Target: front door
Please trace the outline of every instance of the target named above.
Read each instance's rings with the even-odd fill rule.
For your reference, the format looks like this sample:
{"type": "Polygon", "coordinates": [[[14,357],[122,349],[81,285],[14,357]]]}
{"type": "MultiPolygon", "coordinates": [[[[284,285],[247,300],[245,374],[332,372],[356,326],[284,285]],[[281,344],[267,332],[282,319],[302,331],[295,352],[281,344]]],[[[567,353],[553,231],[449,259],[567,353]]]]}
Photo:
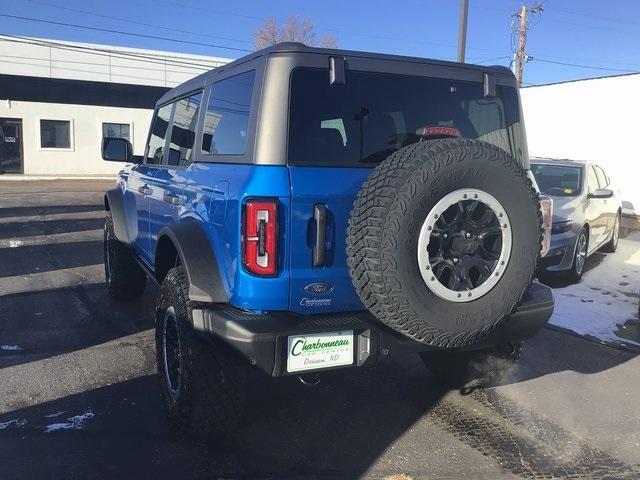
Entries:
{"type": "Polygon", "coordinates": [[[14,119],[0,118],[0,174],[6,173],[23,174],[23,169],[22,127],[22,119],[14,119]]]}

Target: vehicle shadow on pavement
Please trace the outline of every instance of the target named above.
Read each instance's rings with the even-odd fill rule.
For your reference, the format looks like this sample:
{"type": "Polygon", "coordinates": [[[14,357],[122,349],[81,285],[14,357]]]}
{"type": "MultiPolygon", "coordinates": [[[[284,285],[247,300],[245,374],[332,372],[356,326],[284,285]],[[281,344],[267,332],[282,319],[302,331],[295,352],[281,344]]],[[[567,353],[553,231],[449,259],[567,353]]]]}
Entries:
{"type": "Polygon", "coordinates": [[[100,218],[94,219],[50,220],[39,222],[32,221],[22,222],[8,222],[0,223],[0,239],[7,239],[19,237],[27,237],[57,234],[71,232],[79,232],[93,230],[101,230],[104,225],[104,219],[100,218]]]}
{"type": "Polygon", "coordinates": [[[69,243],[30,245],[26,245],[13,248],[0,249],[0,278],[46,272],[52,272],[57,270],[103,264],[102,240],[94,240],[69,243]]]}
{"type": "Polygon", "coordinates": [[[52,205],[30,206],[6,207],[0,209],[0,218],[53,215],[57,214],[80,213],[104,211],[104,206],[97,204],[75,204],[71,205],[52,205]]]}
{"type": "Polygon", "coordinates": [[[359,372],[352,370],[338,374],[316,388],[305,387],[292,378],[256,386],[249,415],[232,443],[220,443],[208,440],[173,439],[169,434],[160,403],[158,382],[152,374],[36,405],[15,410],[0,416],[0,425],[12,423],[3,430],[0,426],[0,458],[4,478],[131,478],[138,476],[145,478],[235,478],[258,477],[280,478],[301,475],[314,478],[357,478],[374,465],[388,447],[406,432],[440,399],[444,392],[432,385],[426,372],[421,372],[425,382],[414,392],[400,392],[397,383],[381,368],[359,372]],[[37,461],[22,462],[15,459],[30,456],[37,452],[37,461]]]}
{"type": "Polygon", "coordinates": [[[149,284],[140,301],[128,303],[119,302],[110,298],[104,283],[74,285],[61,288],[36,291],[30,291],[0,296],[0,337],[3,343],[16,348],[7,348],[0,351],[0,372],[4,368],[45,359],[88,348],[153,328],[154,324],[153,309],[157,292],[155,286],[149,284]]]}

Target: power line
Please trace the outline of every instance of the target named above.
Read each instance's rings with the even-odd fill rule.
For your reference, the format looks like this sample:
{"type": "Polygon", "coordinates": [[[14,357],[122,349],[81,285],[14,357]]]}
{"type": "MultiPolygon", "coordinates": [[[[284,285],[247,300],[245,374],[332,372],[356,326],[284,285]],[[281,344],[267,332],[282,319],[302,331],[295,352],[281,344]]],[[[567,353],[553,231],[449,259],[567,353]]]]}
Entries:
{"type": "Polygon", "coordinates": [[[0,14],[0,17],[9,18],[20,20],[56,25],[94,31],[98,31],[136,37],[138,37],[173,42],[185,44],[209,47],[244,52],[252,52],[252,50],[207,43],[184,40],[174,38],[143,34],[88,26],[86,25],[74,24],[34,18],[18,16],[6,14],[0,14]]]}
{"type": "Polygon", "coordinates": [[[533,57],[533,60],[542,62],[547,63],[573,67],[590,69],[597,70],[610,71],[632,73],[640,73],[640,69],[632,70],[603,67],[570,63],[561,62],[549,60],[538,57],[533,57]]]}
{"type": "Polygon", "coordinates": [[[190,68],[198,68],[208,70],[213,69],[225,63],[217,61],[218,65],[212,64],[206,64],[177,60],[166,60],[166,58],[181,58],[164,55],[159,55],[155,56],[138,53],[112,50],[78,45],[74,45],[46,40],[40,40],[11,35],[3,34],[0,41],[4,41],[48,47],[70,51],[81,51],[88,54],[108,57],[128,59],[134,59],[142,62],[163,65],[167,65],[190,68]]]}
{"type": "Polygon", "coordinates": [[[248,44],[252,44],[249,41],[230,38],[207,34],[208,33],[197,32],[158,25],[117,17],[97,13],[65,6],[41,1],[39,0],[24,0],[28,2],[69,11],[117,21],[138,25],[151,27],[179,33],[183,33],[222,40],[248,44]]]}

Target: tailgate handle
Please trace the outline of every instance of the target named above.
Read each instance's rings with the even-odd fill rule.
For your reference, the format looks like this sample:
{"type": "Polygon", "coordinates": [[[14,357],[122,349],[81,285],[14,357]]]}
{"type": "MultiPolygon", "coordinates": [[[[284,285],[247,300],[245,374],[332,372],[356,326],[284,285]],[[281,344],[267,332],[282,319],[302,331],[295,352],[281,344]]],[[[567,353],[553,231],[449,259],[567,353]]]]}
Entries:
{"type": "Polygon", "coordinates": [[[314,204],[314,217],[316,229],[316,234],[315,245],[313,249],[313,267],[317,267],[325,265],[326,259],[326,207],[322,204],[314,204]]]}

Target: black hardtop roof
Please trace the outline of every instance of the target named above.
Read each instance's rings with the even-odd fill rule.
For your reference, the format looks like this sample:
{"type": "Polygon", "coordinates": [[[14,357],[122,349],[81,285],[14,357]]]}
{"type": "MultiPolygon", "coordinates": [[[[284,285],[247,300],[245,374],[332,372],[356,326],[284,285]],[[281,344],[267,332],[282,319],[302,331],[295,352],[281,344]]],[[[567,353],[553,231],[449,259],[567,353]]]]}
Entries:
{"type": "Polygon", "coordinates": [[[449,61],[399,55],[357,51],[312,47],[296,42],[284,42],[254,52],[221,66],[199,75],[170,90],[159,99],[156,104],[160,105],[170,100],[202,87],[209,77],[261,57],[277,54],[285,54],[308,53],[342,57],[354,57],[427,64],[431,65],[450,66],[486,72],[513,75],[509,68],[497,65],[491,66],[479,65],[449,61]]]}

